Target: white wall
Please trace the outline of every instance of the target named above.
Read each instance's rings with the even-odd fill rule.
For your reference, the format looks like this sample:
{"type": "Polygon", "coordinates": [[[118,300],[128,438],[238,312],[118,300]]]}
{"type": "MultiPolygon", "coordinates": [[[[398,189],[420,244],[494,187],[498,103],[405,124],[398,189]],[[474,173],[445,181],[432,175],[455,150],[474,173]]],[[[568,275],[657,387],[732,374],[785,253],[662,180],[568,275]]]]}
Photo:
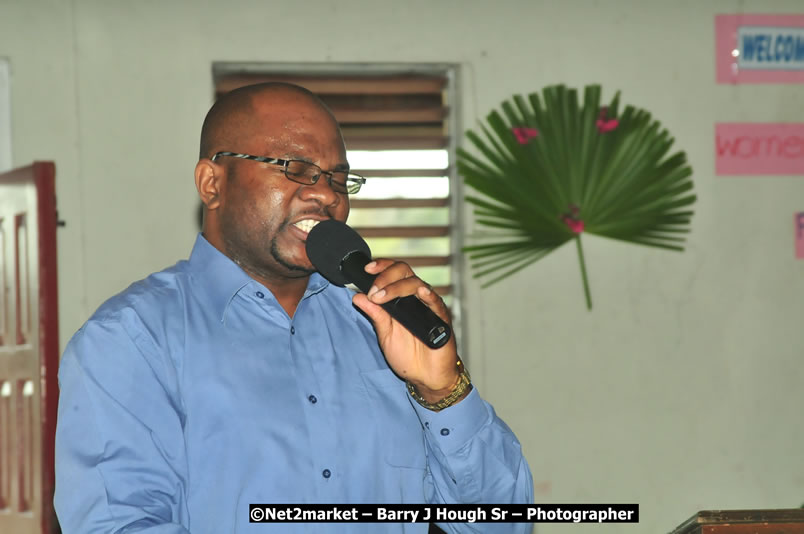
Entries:
{"type": "MultiPolygon", "coordinates": [[[[804,404],[803,262],[793,260],[791,214],[804,208],[804,180],[800,177],[715,178],[712,135],[716,121],[804,121],[803,86],[714,84],[714,15],[718,13],[803,13],[801,1],[501,1],[244,1],[0,0],[0,54],[11,64],[13,161],[20,166],[38,158],[56,160],[60,216],[68,222],[59,232],[61,346],[100,303],[132,281],[188,255],[195,231],[193,171],[201,122],[210,102],[212,61],[297,62],[447,62],[461,65],[463,124],[469,126],[513,93],[527,93],[553,83],[602,83],[605,99],[621,88],[624,102],[649,109],[672,133],[691,161],[698,199],[688,251],[680,254],[646,249],[589,237],[584,242],[595,306],[591,313],[585,309],[576,253],[569,245],[491,290],[469,283],[467,327],[471,370],[481,390],[521,438],[537,484],[536,502],[640,502],[641,525],[579,526],[573,532],[667,532],[698,509],[796,507],[804,501],[804,432],[800,410],[804,404]]],[[[562,527],[542,525],[540,533],[558,532],[562,527]]]]}

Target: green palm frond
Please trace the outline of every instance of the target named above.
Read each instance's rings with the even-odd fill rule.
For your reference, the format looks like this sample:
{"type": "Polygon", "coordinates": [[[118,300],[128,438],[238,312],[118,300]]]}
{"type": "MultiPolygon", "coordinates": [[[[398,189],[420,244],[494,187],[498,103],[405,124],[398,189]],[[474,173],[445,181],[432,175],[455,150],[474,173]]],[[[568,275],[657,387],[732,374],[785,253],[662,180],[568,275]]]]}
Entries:
{"type": "Polygon", "coordinates": [[[591,300],[580,234],[585,232],[638,244],[683,251],[684,235],[689,232],[695,198],[690,168],[683,152],[670,153],[674,139],[647,111],[627,106],[620,112],[619,92],[605,108],[600,105],[601,90],[599,85],[586,86],[581,104],[576,90],[558,84],[524,97],[516,96],[502,104],[501,111],[492,111],[478,133],[470,130],[465,134],[478,153],[474,155],[462,149],[458,150],[458,172],[476,193],[465,198],[473,204],[477,223],[494,231],[493,242],[465,247],[477,277],[485,278],[484,288],[526,267],[572,239],[576,241],[587,303],[591,310],[591,300]]]}

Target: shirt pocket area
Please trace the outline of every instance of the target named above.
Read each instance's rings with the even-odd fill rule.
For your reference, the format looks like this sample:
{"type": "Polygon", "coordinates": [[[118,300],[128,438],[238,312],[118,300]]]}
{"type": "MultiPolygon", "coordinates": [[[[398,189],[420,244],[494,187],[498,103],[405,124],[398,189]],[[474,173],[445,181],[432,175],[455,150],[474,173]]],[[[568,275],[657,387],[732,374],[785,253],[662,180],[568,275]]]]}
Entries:
{"type": "Polygon", "coordinates": [[[425,470],[427,462],[422,424],[410,403],[406,386],[389,368],[360,372],[366,388],[369,402],[368,407],[375,421],[375,430],[372,437],[377,440],[377,445],[385,450],[384,457],[388,464],[397,467],[413,468],[425,470]]]}

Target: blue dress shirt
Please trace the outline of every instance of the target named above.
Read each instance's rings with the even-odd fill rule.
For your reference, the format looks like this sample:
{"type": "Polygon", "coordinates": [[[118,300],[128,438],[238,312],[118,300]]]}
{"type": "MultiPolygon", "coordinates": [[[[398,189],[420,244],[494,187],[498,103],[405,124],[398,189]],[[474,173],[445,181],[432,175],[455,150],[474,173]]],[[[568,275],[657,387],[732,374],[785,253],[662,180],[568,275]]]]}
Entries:
{"type": "MultiPolygon", "coordinates": [[[[59,368],[60,396],[56,442],[56,509],[65,534],[134,532],[169,534],[296,532],[427,532],[427,524],[269,524],[249,523],[249,503],[531,503],[533,498],[531,476],[515,436],[474,389],[461,403],[436,413],[414,402],[384,360],[371,324],[351,304],[352,293],[314,274],[292,319],[267,290],[199,235],[189,260],[141,280],[103,304],[68,344],[59,368]]],[[[449,532],[529,532],[530,524],[441,524],[449,532]]]]}

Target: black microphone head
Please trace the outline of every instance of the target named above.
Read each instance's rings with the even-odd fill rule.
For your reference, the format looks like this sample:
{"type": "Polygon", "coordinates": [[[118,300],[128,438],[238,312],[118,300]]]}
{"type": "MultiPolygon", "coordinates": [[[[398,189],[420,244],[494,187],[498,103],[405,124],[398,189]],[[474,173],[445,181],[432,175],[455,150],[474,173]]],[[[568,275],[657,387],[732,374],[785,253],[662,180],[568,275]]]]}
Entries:
{"type": "Polygon", "coordinates": [[[340,269],[341,263],[351,252],[360,251],[370,258],[372,253],[364,239],[354,230],[344,223],[333,219],[329,219],[318,223],[309,233],[306,240],[306,252],[311,262],[321,274],[331,282],[342,286],[350,282],[343,274],[340,269]]]}

